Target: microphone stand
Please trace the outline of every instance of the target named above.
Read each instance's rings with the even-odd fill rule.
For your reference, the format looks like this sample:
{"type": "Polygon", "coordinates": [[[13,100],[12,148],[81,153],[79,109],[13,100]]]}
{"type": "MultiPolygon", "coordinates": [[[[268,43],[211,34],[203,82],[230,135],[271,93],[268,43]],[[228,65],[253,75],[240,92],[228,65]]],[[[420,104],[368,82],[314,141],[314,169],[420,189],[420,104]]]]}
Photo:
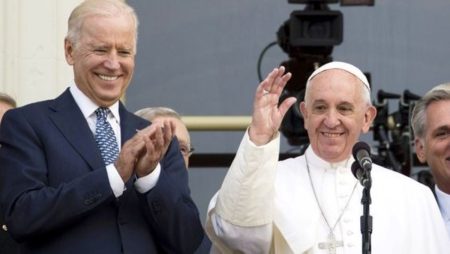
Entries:
{"type": "Polygon", "coordinates": [[[361,182],[364,188],[362,197],[361,202],[363,206],[363,214],[360,218],[360,224],[362,236],[362,254],[371,254],[371,244],[372,222],[372,217],[370,214],[370,207],[371,201],[370,190],[372,182],[370,172],[370,170],[367,170],[364,175],[364,177],[361,182]]]}

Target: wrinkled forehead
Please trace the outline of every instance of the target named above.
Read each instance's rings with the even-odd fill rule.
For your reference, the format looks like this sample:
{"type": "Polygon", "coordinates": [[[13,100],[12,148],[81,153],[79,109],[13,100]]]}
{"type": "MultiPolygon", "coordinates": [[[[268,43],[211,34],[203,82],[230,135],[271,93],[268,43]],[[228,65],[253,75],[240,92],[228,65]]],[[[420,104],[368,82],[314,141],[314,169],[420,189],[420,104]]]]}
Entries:
{"type": "Polygon", "coordinates": [[[304,100],[307,104],[310,103],[355,104],[363,102],[365,98],[362,92],[365,88],[362,82],[355,76],[343,70],[337,69],[330,69],[317,74],[310,82],[310,86],[307,88],[304,100]]]}

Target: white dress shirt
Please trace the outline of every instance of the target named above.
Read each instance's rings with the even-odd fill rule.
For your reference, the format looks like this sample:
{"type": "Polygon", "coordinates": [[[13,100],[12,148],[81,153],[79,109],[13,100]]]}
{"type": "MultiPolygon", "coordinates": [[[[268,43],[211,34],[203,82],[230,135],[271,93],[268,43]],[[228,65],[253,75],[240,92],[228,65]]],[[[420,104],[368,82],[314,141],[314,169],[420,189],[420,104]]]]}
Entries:
{"type": "Polygon", "coordinates": [[[446,225],[447,231],[450,238],[450,195],[440,190],[436,184],[435,189],[435,191],[441,213],[442,216],[446,225]]]}

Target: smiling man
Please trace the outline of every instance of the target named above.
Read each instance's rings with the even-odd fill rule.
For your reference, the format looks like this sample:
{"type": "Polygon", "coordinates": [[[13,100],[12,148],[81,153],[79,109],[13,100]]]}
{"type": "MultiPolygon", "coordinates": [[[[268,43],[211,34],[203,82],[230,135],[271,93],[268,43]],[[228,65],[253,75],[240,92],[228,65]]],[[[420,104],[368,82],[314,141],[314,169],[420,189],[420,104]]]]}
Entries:
{"type": "MultiPolygon", "coordinates": [[[[351,155],[353,147],[362,133],[368,132],[377,110],[371,105],[369,83],[363,73],[355,66],[341,62],[332,62],[322,66],[312,73],[306,85],[305,99],[300,105],[310,143],[304,155],[278,162],[280,136],[278,130],[285,112],[295,103],[296,98],[288,98],[279,105],[279,98],[291,74],[284,74],[284,67],[275,68],[257,88],[254,99],[252,121],[241,143],[240,147],[220,189],[211,201],[208,213],[207,232],[213,243],[213,250],[222,253],[263,253],[298,254],[335,253],[360,254],[362,249],[360,226],[362,188],[351,172],[351,166],[354,160],[351,155]]],[[[448,253],[449,245],[444,225],[440,217],[438,208],[429,188],[405,176],[373,164],[372,175],[372,197],[371,214],[373,218],[372,249],[374,253],[417,254],[429,253],[440,254],[448,253]]]]}
{"type": "Polygon", "coordinates": [[[65,40],[65,54],[68,65],[73,66],[74,84],[56,99],[32,104],[9,111],[4,116],[0,130],[0,199],[2,212],[9,233],[19,243],[20,253],[78,253],[132,254],[145,253],[192,253],[199,245],[204,235],[197,209],[190,196],[187,174],[177,140],[174,136],[175,126],[167,121],[152,124],[128,111],[119,100],[127,88],[133,75],[136,49],[138,20],[133,9],[122,1],[112,0],[87,0],[74,9],[69,19],[67,36],[65,40]]]}
{"type": "Polygon", "coordinates": [[[441,213],[446,225],[449,236],[450,238],[450,83],[438,85],[425,94],[424,97],[417,101],[412,115],[412,126],[414,131],[416,152],[418,159],[423,163],[427,163],[431,170],[434,180],[436,184],[434,189],[441,213]]]}

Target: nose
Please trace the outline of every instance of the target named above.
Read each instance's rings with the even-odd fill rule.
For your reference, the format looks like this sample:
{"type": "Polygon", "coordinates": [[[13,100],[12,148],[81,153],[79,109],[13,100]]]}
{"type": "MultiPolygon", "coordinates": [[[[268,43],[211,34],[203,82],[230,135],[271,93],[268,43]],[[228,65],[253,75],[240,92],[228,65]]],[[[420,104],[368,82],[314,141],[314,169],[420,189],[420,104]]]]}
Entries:
{"type": "Polygon", "coordinates": [[[120,68],[120,64],[119,59],[116,53],[115,54],[114,52],[109,54],[104,63],[104,66],[109,69],[115,70],[120,68]]]}
{"type": "Polygon", "coordinates": [[[450,134],[449,134],[447,135],[446,136],[446,140],[445,138],[446,146],[447,150],[450,150],[450,134]]]}
{"type": "Polygon", "coordinates": [[[340,123],[340,121],[338,113],[334,110],[329,110],[325,116],[325,118],[324,123],[327,128],[333,128],[339,125],[340,123]]]}

